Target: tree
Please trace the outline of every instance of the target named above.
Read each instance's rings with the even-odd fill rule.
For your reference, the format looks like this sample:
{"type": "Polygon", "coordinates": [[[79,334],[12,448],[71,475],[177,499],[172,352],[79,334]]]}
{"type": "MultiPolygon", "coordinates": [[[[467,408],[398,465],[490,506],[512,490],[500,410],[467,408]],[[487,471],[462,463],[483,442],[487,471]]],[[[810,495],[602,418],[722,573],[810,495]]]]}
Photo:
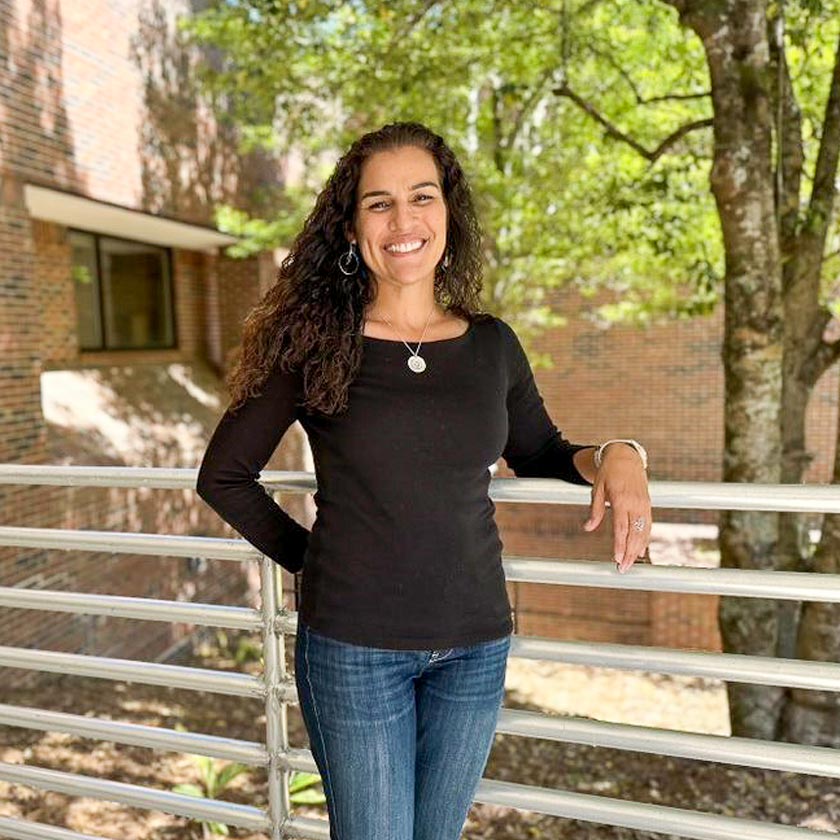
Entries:
{"type": "MultiPolygon", "coordinates": [[[[723,476],[725,481],[801,481],[808,460],[805,451],[805,408],[816,381],[838,357],[840,345],[825,343],[822,333],[833,315],[820,297],[826,243],[831,225],[840,140],[840,41],[837,46],[810,194],[804,203],[801,196],[805,159],[801,113],[790,72],[781,7],[761,0],[672,0],[682,23],[695,32],[704,45],[710,73],[715,121],[715,149],[711,183],[721,217],[726,253],[726,451],[723,476]]],[[[831,704],[832,727],[816,726],[813,705],[822,700],[821,718],[826,710],[826,697],[807,692],[733,685],[729,693],[733,732],[754,736],[833,741],[840,732],[835,705],[831,704]]],[[[796,517],[782,516],[780,534],[773,517],[732,511],[723,517],[720,537],[722,564],[742,568],[802,568],[804,558],[796,517]]],[[[797,633],[797,610],[767,602],[728,598],[721,603],[721,624],[728,649],[790,656],[797,633]]],[[[837,614],[835,606],[807,605],[797,651],[805,658],[835,658],[840,651],[836,632],[820,633],[816,627],[837,614]]],[[[820,556],[826,558],[835,529],[827,529],[820,556]]],[[[806,11],[824,11],[814,3],[806,11]]]]}
{"type": "Polygon", "coordinates": [[[671,154],[654,168],[630,148],[602,148],[600,127],[580,118],[573,104],[556,93],[571,62],[580,64],[585,77],[607,79],[602,96],[619,111],[628,111],[636,97],[620,67],[603,65],[629,23],[647,36],[642,44],[624,43],[631,61],[641,68],[658,46],[676,61],[663,77],[691,92],[685,100],[650,101],[633,120],[645,142],[655,142],[661,124],[695,112],[704,95],[702,51],[684,39],[668,10],[626,4],[618,16],[589,2],[575,9],[484,0],[436,3],[407,0],[345,4],[332,2],[283,3],[253,0],[220,4],[183,24],[193,36],[220,49],[227,57],[227,72],[207,74],[213,88],[237,90],[256,112],[273,115],[272,121],[246,127],[249,137],[260,136],[281,152],[300,145],[308,156],[345,146],[361,132],[398,119],[419,119],[443,133],[464,162],[475,190],[486,235],[487,304],[513,319],[525,334],[565,322],[543,303],[546,289],[574,283],[587,295],[603,286],[621,291],[622,303],[603,306],[593,316],[605,320],[684,316],[706,311],[715,304],[722,267],[717,218],[704,188],[710,146],[701,133],[670,143],[671,154]]]}
{"type": "MultiPolygon", "coordinates": [[[[823,83],[828,86],[821,124],[806,102],[805,121],[793,84],[781,34],[784,22],[779,11],[770,21],[777,36],[771,39],[772,72],[780,81],[776,102],[779,126],[777,132],[777,212],[781,247],[785,333],[782,405],[782,482],[799,484],[812,457],[807,451],[805,439],[805,412],[817,382],[840,357],[840,341],[827,339],[826,330],[835,315],[837,303],[831,270],[837,267],[838,248],[834,207],[840,149],[840,37],[834,12],[836,46],[814,59],[824,67],[823,83]],[[806,127],[808,120],[818,126],[816,156],[806,154],[806,139],[814,136],[806,127]],[[806,163],[814,167],[809,191],[803,201],[802,193],[806,163]]],[[[806,659],[833,660],[840,658],[840,639],[837,630],[840,608],[833,604],[805,603],[799,622],[798,605],[782,613],[780,652],[806,659]]],[[[781,732],[791,741],[840,745],[840,716],[836,697],[831,693],[791,690],[784,712],[781,732]]],[[[822,572],[837,572],[840,555],[840,521],[837,516],[825,516],[819,548],[811,561],[804,518],[781,514],[779,551],[783,568],[808,568],[822,572]]],[[[809,19],[799,16],[791,31],[792,44],[806,50],[816,44],[807,42],[809,19]]],[[[840,446],[835,451],[834,483],[840,483],[840,446]]]]}

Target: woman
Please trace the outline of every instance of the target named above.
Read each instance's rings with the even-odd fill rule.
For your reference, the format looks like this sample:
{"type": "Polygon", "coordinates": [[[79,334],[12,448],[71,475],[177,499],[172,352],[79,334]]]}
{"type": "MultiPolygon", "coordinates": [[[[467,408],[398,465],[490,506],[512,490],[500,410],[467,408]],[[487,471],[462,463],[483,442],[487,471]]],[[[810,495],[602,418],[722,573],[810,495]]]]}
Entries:
{"type": "Polygon", "coordinates": [[[491,749],[501,701],[512,628],[493,502],[488,495],[490,468],[501,455],[518,476],[546,476],[594,486],[587,530],[598,528],[609,500],[613,509],[616,562],[622,572],[647,550],[651,518],[643,449],[633,441],[613,441],[609,447],[568,443],[547,414],[522,345],[506,321],[478,310],[481,281],[480,231],[464,172],[443,140],[419,123],[395,123],[359,138],[339,161],[280,269],[278,281],[246,320],[240,355],[229,379],[233,400],[212,436],[198,474],[197,493],[252,544],[292,573],[302,570],[301,601],[295,649],[296,682],[305,724],[327,796],[331,837],[340,840],[454,840],[458,838],[491,749]],[[308,434],[315,460],[317,517],[310,533],[285,513],[257,483],[258,474],[295,418],[308,434]]]}

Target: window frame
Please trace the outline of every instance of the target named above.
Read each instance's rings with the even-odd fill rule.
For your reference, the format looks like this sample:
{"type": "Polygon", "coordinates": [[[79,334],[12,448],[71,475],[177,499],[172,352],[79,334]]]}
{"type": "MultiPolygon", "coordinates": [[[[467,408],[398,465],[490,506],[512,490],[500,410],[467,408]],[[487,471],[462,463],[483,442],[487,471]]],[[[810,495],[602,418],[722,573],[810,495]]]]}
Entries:
{"type": "MultiPolygon", "coordinates": [[[[178,349],[179,343],[176,291],[176,285],[174,281],[174,261],[171,247],[76,227],[67,227],[68,234],[78,233],[93,237],[97,287],[97,301],[99,322],[102,339],[100,346],[82,346],[78,329],[78,310],[76,310],[76,331],[79,353],[127,353],[145,351],[158,351],[178,349]],[[125,347],[107,347],[104,313],[101,243],[102,238],[111,239],[138,245],[157,248],[163,251],[167,278],[172,330],[172,343],[125,347]]],[[[74,305],[76,300],[74,287],[74,305]]]]}

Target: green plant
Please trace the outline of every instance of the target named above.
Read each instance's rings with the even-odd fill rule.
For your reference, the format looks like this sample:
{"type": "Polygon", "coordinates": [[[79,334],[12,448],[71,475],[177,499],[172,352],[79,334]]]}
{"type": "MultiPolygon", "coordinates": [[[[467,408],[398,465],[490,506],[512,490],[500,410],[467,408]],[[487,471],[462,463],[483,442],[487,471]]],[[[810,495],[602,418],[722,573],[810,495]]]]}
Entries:
{"type": "Polygon", "coordinates": [[[261,641],[247,634],[238,636],[235,641],[235,650],[233,640],[222,628],[215,631],[216,644],[220,653],[233,658],[237,665],[242,665],[251,661],[258,662],[262,661],[262,648],[261,641]]]}
{"type": "MultiPolygon", "coordinates": [[[[215,799],[236,777],[249,770],[247,766],[236,763],[229,763],[218,769],[213,759],[209,757],[195,755],[190,757],[198,767],[201,785],[187,783],[176,785],[171,789],[175,792],[202,798],[215,799]]],[[[229,835],[229,830],[226,824],[204,820],[196,820],[202,826],[202,836],[205,840],[213,835],[229,835]]]]}
{"type": "Polygon", "coordinates": [[[248,636],[241,636],[238,640],[236,650],[234,654],[234,660],[238,665],[242,665],[250,661],[260,662],[262,659],[262,646],[256,641],[248,636]]]}
{"type": "Polygon", "coordinates": [[[294,804],[326,804],[326,799],[322,790],[314,790],[313,786],[321,782],[321,778],[318,774],[299,771],[292,771],[290,778],[289,785],[290,801],[294,804]]]}
{"type": "Polygon", "coordinates": [[[222,628],[217,628],[214,633],[215,637],[216,645],[219,651],[226,654],[230,652],[230,640],[228,635],[222,628]]]}

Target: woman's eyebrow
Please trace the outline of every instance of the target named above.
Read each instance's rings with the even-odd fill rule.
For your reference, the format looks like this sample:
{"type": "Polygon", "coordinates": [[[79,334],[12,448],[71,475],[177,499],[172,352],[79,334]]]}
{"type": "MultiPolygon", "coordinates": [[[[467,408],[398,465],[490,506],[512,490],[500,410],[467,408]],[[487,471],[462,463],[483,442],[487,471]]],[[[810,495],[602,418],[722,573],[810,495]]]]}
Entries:
{"type": "MultiPolygon", "coordinates": [[[[440,189],[438,184],[430,181],[426,181],[414,185],[410,187],[410,190],[415,190],[424,187],[433,187],[440,189]]],[[[360,200],[363,200],[368,197],[382,195],[390,195],[389,191],[381,190],[377,190],[373,191],[369,191],[363,194],[360,200]]]]}

